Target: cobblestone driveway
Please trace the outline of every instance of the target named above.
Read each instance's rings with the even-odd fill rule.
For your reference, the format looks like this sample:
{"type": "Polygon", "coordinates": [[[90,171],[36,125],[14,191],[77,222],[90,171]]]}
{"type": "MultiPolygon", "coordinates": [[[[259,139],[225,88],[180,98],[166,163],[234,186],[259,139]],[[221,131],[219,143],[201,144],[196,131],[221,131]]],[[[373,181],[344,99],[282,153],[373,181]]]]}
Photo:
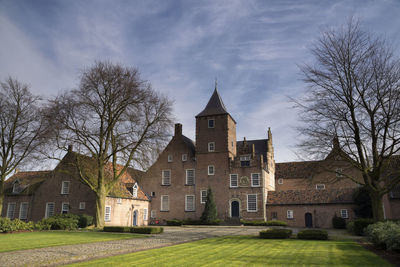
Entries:
{"type": "Polygon", "coordinates": [[[84,244],[60,246],[0,253],[0,266],[54,266],[79,261],[121,254],[162,247],[208,238],[227,235],[257,235],[260,230],[266,228],[260,227],[220,226],[208,226],[206,227],[164,227],[164,233],[159,235],[154,235],[147,238],[140,238],[84,244]]]}

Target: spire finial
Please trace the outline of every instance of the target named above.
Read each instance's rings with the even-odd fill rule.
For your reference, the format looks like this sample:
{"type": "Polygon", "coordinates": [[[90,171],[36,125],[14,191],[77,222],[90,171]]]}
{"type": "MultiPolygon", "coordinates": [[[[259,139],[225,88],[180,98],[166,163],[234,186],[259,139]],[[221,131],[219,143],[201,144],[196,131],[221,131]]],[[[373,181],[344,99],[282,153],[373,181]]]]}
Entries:
{"type": "Polygon", "coordinates": [[[217,90],[217,85],[218,81],[217,83],[217,77],[215,77],[215,90],[217,90]]]}

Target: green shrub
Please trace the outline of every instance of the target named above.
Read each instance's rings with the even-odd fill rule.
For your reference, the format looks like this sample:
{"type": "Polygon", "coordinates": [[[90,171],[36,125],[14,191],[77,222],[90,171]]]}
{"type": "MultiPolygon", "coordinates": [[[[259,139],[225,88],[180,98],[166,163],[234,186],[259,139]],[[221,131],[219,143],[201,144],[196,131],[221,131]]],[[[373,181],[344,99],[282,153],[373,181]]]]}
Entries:
{"type": "Polygon", "coordinates": [[[123,232],[127,233],[130,232],[131,227],[123,226],[105,226],[103,229],[104,232],[118,232],[125,233],[123,232]]]}
{"type": "Polygon", "coordinates": [[[346,222],[344,218],[340,217],[339,217],[335,214],[333,218],[332,219],[332,224],[335,229],[345,229],[346,227],[346,222]]]}
{"type": "Polygon", "coordinates": [[[24,231],[26,230],[30,231],[34,229],[33,224],[32,222],[25,222],[18,219],[11,220],[8,218],[6,218],[0,217],[0,233],[2,232],[6,233],[7,232],[24,231]]]}
{"type": "Polygon", "coordinates": [[[310,229],[308,230],[303,230],[298,233],[297,236],[298,239],[315,240],[327,240],[328,238],[328,232],[324,230],[318,230],[310,229]]]}
{"type": "Polygon", "coordinates": [[[39,230],[74,230],[78,228],[79,215],[69,214],[59,214],[57,215],[43,219],[37,223],[36,222],[35,228],[39,230]]]}
{"type": "Polygon", "coordinates": [[[185,219],[187,220],[183,220],[182,223],[184,225],[219,225],[221,222],[221,220],[217,219],[213,221],[205,221],[199,220],[185,219]]]}
{"type": "Polygon", "coordinates": [[[369,225],[374,223],[373,219],[367,218],[360,218],[355,220],[354,221],[354,233],[357,235],[362,236],[364,233],[364,229],[369,225]]]}
{"type": "Polygon", "coordinates": [[[88,215],[84,214],[80,215],[79,216],[78,223],[78,227],[81,228],[87,228],[85,227],[89,226],[93,224],[93,216],[88,215]]]}
{"type": "Polygon", "coordinates": [[[289,238],[292,234],[292,230],[288,229],[267,229],[269,230],[260,231],[259,236],[260,238],[267,239],[284,239],[289,238]]]}
{"type": "Polygon", "coordinates": [[[163,228],[161,227],[131,227],[130,230],[131,233],[146,234],[158,234],[163,233],[163,228]]]}
{"type": "Polygon", "coordinates": [[[177,219],[172,219],[174,220],[167,220],[166,223],[168,226],[180,226],[184,223],[182,221],[177,219]]]}
{"type": "Polygon", "coordinates": [[[205,224],[210,224],[214,223],[217,219],[217,210],[213,195],[211,188],[209,187],[207,191],[207,197],[204,210],[201,216],[200,220],[205,224]]]}
{"type": "Polygon", "coordinates": [[[287,223],[283,221],[276,220],[264,221],[253,221],[241,220],[241,223],[246,226],[287,226],[287,223]]]}
{"type": "Polygon", "coordinates": [[[346,228],[349,233],[351,234],[355,234],[354,231],[355,224],[354,221],[352,221],[348,223],[347,224],[346,228]]]}
{"type": "Polygon", "coordinates": [[[390,250],[400,251],[400,225],[394,222],[387,221],[385,222],[380,222],[373,224],[368,225],[366,229],[365,228],[365,233],[369,241],[371,241],[375,246],[383,248],[390,250]]]}

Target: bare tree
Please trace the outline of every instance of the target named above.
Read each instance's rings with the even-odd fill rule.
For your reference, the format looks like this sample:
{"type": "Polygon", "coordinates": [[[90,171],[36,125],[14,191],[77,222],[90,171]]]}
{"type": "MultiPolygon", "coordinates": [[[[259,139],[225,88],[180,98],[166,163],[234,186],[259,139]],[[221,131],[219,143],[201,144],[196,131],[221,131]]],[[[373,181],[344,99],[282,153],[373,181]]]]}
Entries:
{"type": "Polygon", "coordinates": [[[45,140],[46,128],[40,108],[40,98],[32,94],[29,90],[28,85],[22,83],[10,77],[0,84],[0,215],[2,210],[4,197],[4,182],[6,178],[28,159],[32,158],[36,150],[45,140]]]}
{"type": "Polygon", "coordinates": [[[394,56],[394,50],[384,38],[363,31],[357,21],[352,19],[342,28],[329,30],[323,33],[312,50],[315,60],[315,65],[304,65],[300,67],[304,80],[309,85],[306,97],[296,102],[302,112],[301,116],[304,127],[299,128],[304,138],[300,148],[316,156],[329,150],[333,139],[337,141],[343,153],[342,157],[362,172],[362,180],[352,177],[347,177],[355,182],[365,186],[372,200],[373,216],[376,221],[384,219],[383,205],[383,197],[400,182],[400,173],[388,175],[389,167],[393,167],[393,161],[400,150],[400,60],[394,56]]]}
{"type": "Polygon", "coordinates": [[[171,124],[171,103],[166,97],[162,97],[154,92],[149,83],[142,81],[137,70],[106,62],[97,62],[92,66],[82,72],[79,88],[59,96],[52,102],[49,113],[54,125],[56,140],[59,147],[66,148],[71,143],[81,152],[91,157],[96,164],[95,171],[88,171],[80,157],[76,157],[76,166],[79,171],[81,180],[91,188],[96,196],[96,227],[104,227],[105,200],[107,195],[122,175],[126,172],[128,167],[134,165],[148,165],[146,159],[151,155],[151,151],[160,145],[166,139],[168,128],[171,124]],[[111,164],[111,169],[105,168],[111,164]]]}

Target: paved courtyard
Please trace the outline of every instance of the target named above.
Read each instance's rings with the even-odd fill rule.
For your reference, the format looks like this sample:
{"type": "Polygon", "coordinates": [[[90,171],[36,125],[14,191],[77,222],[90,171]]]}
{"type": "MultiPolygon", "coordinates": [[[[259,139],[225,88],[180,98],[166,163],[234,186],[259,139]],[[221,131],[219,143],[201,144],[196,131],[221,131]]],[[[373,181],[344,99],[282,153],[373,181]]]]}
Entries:
{"type": "Polygon", "coordinates": [[[96,258],[129,253],[144,250],[163,247],[207,238],[228,235],[257,235],[259,231],[266,228],[264,227],[219,226],[209,226],[205,227],[197,226],[187,227],[164,227],[164,234],[154,235],[149,237],[93,243],[51,247],[0,253],[0,266],[53,266],[80,261],[96,258]]]}

